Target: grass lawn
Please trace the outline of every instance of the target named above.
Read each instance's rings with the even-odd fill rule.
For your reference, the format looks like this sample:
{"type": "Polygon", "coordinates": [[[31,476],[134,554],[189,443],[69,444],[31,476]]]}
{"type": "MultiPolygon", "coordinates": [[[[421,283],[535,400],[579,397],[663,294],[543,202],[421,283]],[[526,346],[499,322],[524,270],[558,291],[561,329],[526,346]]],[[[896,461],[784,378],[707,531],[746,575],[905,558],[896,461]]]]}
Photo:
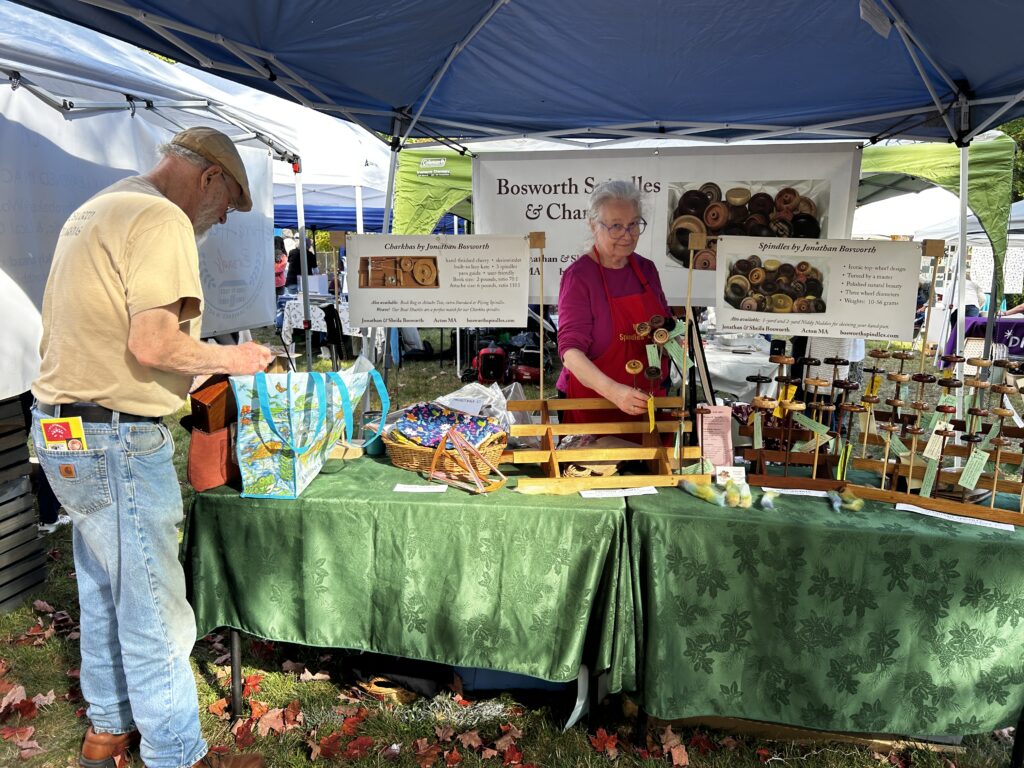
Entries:
{"type": "MultiPolygon", "coordinates": [[[[611,697],[581,725],[563,733],[557,723],[561,708],[548,709],[527,700],[462,698],[448,689],[433,698],[402,702],[372,695],[355,686],[350,673],[354,656],[340,650],[289,646],[243,637],[243,672],[246,677],[246,718],[234,728],[221,714],[229,694],[225,636],[200,639],[192,654],[204,735],[218,750],[261,752],[273,768],[310,764],[369,766],[585,766],[658,766],[691,764],[703,768],[736,768],[767,763],[820,768],[891,765],[900,768],[984,768],[1009,764],[1009,745],[987,734],[966,737],[963,751],[945,754],[903,746],[881,750],[841,743],[791,743],[681,727],[666,732],[666,723],[652,722],[644,738],[637,739],[636,709],[627,697],[611,697]]],[[[76,675],[80,661],[77,634],[78,608],[68,527],[47,536],[49,578],[42,592],[0,619],[0,696],[26,700],[16,708],[0,708],[0,766],[73,766],[86,723],[76,675]]],[[[407,363],[388,378],[395,406],[435,397],[461,386],[450,361],[407,363]]],[[[175,458],[186,508],[193,497],[183,475],[189,435],[174,424],[175,458]]],[[[127,764],[142,765],[136,754],[127,764]]],[[[537,397],[535,386],[526,396],[537,397]]]]}

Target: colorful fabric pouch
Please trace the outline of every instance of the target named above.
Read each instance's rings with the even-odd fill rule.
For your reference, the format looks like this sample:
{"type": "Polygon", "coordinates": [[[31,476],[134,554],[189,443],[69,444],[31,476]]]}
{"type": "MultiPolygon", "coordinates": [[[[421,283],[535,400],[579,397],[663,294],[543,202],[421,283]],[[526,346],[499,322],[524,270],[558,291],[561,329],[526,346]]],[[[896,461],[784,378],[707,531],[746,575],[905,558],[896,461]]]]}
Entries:
{"type": "MultiPolygon", "coordinates": [[[[402,418],[395,422],[388,435],[394,440],[427,447],[436,447],[449,430],[454,428],[473,448],[478,448],[490,438],[500,434],[504,431],[495,418],[475,416],[448,408],[437,403],[429,403],[423,402],[409,407],[402,418]]],[[[454,447],[449,439],[444,446],[450,450],[454,447]]]]}

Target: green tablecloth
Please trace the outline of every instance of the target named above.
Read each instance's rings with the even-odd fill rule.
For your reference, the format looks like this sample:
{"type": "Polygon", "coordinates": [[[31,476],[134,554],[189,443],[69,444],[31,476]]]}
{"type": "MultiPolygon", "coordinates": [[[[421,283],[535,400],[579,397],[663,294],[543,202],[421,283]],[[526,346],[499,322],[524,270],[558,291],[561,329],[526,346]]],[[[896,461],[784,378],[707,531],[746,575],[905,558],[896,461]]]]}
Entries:
{"type": "Polygon", "coordinates": [[[395,483],[425,483],[415,474],[369,459],[348,462],[335,474],[321,474],[296,501],[240,498],[226,487],[198,495],[188,520],[185,545],[186,573],[200,635],[225,625],[267,639],[325,647],[359,649],[459,665],[500,670],[562,682],[576,678],[582,661],[593,670],[609,669],[611,690],[635,688],[635,640],[624,500],[520,495],[504,489],[482,498],[453,488],[442,494],[391,493],[395,483]]]}
{"type": "Polygon", "coordinates": [[[672,718],[718,714],[826,729],[917,734],[972,733],[1015,724],[1024,701],[1024,665],[1021,649],[1021,624],[1024,619],[1024,534],[949,522],[870,503],[859,513],[833,513],[823,498],[779,497],[776,512],[717,508],[675,489],[663,489],[656,495],[629,498],[630,531],[641,654],[638,660],[643,708],[657,717],[672,718]]]}

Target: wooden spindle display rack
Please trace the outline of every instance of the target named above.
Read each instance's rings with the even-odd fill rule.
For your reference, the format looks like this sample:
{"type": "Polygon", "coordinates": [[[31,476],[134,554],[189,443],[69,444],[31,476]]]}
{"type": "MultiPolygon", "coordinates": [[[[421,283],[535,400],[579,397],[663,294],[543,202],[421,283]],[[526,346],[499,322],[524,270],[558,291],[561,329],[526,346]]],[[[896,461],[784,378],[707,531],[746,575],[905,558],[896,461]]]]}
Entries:
{"type": "Polygon", "coordinates": [[[925,240],[922,254],[933,259],[931,295],[925,321],[918,369],[915,374],[906,373],[903,366],[912,356],[902,353],[875,352],[874,358],[892,357],[900,361],[899,371],[888,373],[887,380],[894,386],[893,396],[884,401],[893,409],[887,413],[875,411],[883,437],[873,434],[867,436],[866,444],[884,447],[883,460],[860,457],[852,461],[855,468],[875,472],[880,477],[877,486],[855,485],[853,491],[860,497],[897,504],[904,503],[940,512],[1016,525],[1024,525],[1024,501],[1012,512],[994,506],[996,492],[1020,496],[1024,488],[1021,482],[1006,479],[1003,467],[1009,465],[1024,469],[1024,430],[1005,426],[1005,419],[1013,414],[1006,406],[1006,397],[1019,391],[1004,380],[993,384],[984,374],[992,368],[1002,369],[1004,375],[1014,370],[1015,364],[1005,360],[970,359],[965,362],[979,369],[976,376],[962,381],[956,378],[953,366],[966,361],[959,355],[943,356],[943,362],[947,364],[947,376],[937,379],[923,370],[928,351],[928,331],[939,261],[944,256],[944,244],[940,241],[925,240]],[[928,470],[923,453],[929,437],[922,426],[923,416],[935,407],[924,397],[925,386],[935,383],[947,393],[964,390],[965,419],[952,418],[956,407],[936,406],[936,422],[949,422],[949,427],[935,431],[940,440],[937,468],[931,496],[926,497],[914,492],[928,470]],[[975,503],[957,484],[964,469],[945,465],[949,459],[968,459],[973,447],[983,441],[991,426],[983,419],[995,416],[998,432],[987,451],[995,462],[993,471],[983,472],[976,486],[982,499],[975,503]],[[909,450],[904,456],[895,456],[890,444],[893,436],[899,436],[909,450]],[[1018,450],[1009,450],[1016,443],[1018,450]]]}
{"type": "MultiPolygon", "coordinates": [[[[685,478],[697,482],[710,482],[712,475],[705,473],[681,474],[685,462],[702,459],[700,446],[682,446],[683,436],[693,432],[692,422],[686,418],[685,377],[681,396],[654,397],[656,417],[653,431],[648,420],[576,424],[556,423],[558,413],[571,410],[617,410],[611,402],[603,398],[564,398],[546,399],[542,365],[539,399],[507,402],[508,411],[539,414],[539,424],[513,424],[509,436],[540,438],[540,448],[508,449],[502,454],[501,462],[519,465],[536,465],[544,471],[544,477],[518,477],[518,490],[529,493],[569,494],[588,489],[678,486],[685,478]],[[643,462],[647,472],[642,474],[576,477],[565,477],[563,465],[598,461],[643,462]],[[641,438],[636,447],[601,447],[557,448],[558,438],[576,434],[641,438]],[[674,447],[678,439],[679,456],[674,447]]],[[[543,264],[544,232],[530,233],[530,249],[540,249],[543,264]]],[[[686,323],[684,338],[689,338],[690,296],[692,289],[692,271],[691,267],[687,299],[687,318],[676,321],[686,323]]],[[[659,333],[649,323],[647,330],[653,343],[677,343],[659,333]]],[[[692,234],[690,244],[692,248],[704,248],[704,236],[692,234]]],[[[543,317],[543,265],[540,272],[541,317],[543,317]]],[[[541,350],[543,346],[543,324],[541,325],[541,350]]]]}
{"type": "MultiPolygon", "coordinates": [[[[773,487],[818,490],[833,490],[844,486],[845,482],[834,477],[834,470],[839,458],[829,452],[823,452],[819,449],[826,444],[816,432],[794,425],[794,414],[802,413],[816,423],[823,424],[823,417],[835,408],[822,398],[822,390],[831,384],[828,380],[806,377],[799,383],[791,374],[791,367],[796,361],[801,364],[805,372],[808,368],[820,365],[822,361],[812,358],[802,358],[798,361],[788,355],[771,356],[769,360],[779,366],[778,374],[773,378],[752,376],[747,379],[756,385],[757,391],[752,403],[754,410],[760,414],[763,422],[777,407],[783,412],[783,426],[769,427],[762,424],[762,436],[764,440],[773,440],[780,443],[781,449],[745,448],[742,457],[752,466],[746,478],[750,484],[773,487]],[[802,383],[804,394],[803,400],[782,398],[788,385],[802,383]],[[762,395],[760,388],[774,380],[778,385],[775,395],[762,395]],[[814,440],[814,448],[810,451],[793,451],[794,445],[814,440]],[[791,467],[811,468],[811,477],[792,474],[791,467]],[[769,474],[768,463],[781,465],[781,474],[769,474]]],[[[752,435],[752,427],[748,425],[741,428],[740,433],[746,436],[752,435]]]]}

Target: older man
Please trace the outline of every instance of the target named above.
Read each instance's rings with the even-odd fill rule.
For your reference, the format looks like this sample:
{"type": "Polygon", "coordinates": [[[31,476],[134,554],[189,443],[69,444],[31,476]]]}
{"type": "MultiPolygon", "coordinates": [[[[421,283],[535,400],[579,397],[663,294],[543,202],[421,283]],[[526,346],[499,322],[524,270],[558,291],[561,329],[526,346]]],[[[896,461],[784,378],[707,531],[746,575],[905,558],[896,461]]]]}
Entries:
{"type": "Polygon", "coordinates": [[[162,159],[148,174],[127,178],[95,194],[70,216],[60,233],[43,302],[42,365],[32,390],[36,400],[32,435],[41,466],[73,523],[73,545],[81,614],[81,685],[90,721],[79,760],[82,768],[113,768],[117,754],[141,737],[141,757],[148,768],[187,768],[194,765],[254,768],[264,763],[259,755],[210,755],[200,732],[195,685],[189,658],[196,631],[193,612],[186,600],[176,527],[183,519],[181,495],[173,462],[173,442],[161,419],[181,408],[194,375],[215,373],[250,374],[263,370],[271,360],[269,349],[254,343],[226,347],[203,344],[198,338],[203,301],[196,240],[233,210],[248,211],[252,206],[245,166],[228,136],[202,126],[182,131],[161,149],[162,159]],[[76,426],[80,418],[85,445],[71,441],[62,446],[52,440],[61,425],[76,426]]]}

